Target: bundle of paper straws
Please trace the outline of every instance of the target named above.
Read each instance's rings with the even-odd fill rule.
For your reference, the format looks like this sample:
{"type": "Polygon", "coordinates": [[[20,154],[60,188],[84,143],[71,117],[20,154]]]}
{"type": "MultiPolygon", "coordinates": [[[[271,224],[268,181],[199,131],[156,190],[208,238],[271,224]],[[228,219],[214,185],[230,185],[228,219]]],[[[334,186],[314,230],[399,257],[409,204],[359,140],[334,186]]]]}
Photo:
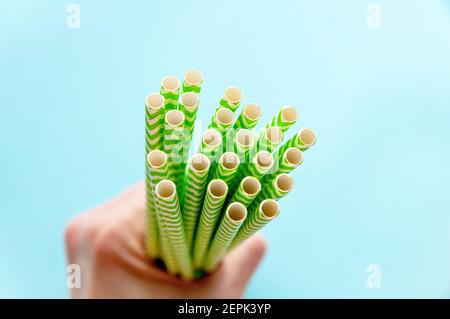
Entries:
{"type": "Polygon", "coordinates": [[[279,215],[278,201],[293,189],[293,180],[289,173],[303,162],[303,152],[316,143],[316,135],[310,128],[303,129],[283,144],[284,134],[297,120],[298,115],[294,106],[284,106],[258,134],[253,131],[261,116],[261,107],[253,103],[245,105],[236,122],[234,113],[241,103],[242,93],[238,87],[227,87],[207,129],[202,136],[198,152],[188,159],[198,107],[203,75],[197,70],[190,70],[185,73],[182,86],[175,76],[167,76],[162,80],[160,92],[147,95],[145,104],[146,124],[146,175],[147,193],[146,252],[150,258],[162,260],[168,273],[190,280],[215,270],[227,252],[258,231],[279,215]]]}

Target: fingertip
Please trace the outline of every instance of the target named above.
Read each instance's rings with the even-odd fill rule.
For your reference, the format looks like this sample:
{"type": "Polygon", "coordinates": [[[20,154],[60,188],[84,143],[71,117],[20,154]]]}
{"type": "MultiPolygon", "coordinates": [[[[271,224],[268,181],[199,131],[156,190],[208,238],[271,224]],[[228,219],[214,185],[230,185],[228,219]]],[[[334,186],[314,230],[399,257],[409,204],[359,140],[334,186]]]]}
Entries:
{"type": "Polygon", "coordinates": [[[251,250],[256,256],[260,256],[261,259],[265,254],[267,250],[267,246],[268,246],[267,242],[260,234],[253,236],[248,240],[251,250]]]}

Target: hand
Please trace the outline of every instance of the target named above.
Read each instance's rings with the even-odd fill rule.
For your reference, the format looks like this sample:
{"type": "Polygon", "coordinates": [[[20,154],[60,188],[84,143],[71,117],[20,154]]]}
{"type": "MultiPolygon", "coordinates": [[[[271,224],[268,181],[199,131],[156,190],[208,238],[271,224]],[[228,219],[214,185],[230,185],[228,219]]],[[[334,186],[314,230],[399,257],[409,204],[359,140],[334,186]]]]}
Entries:
{"type": "Polygon", "coordinates": [[[254,236],[246,241],[228,254],[216,272],[201,279],[191,282],[178,279],[167,274],[154,265],[145,255],[144,242],[145,214],[145,185],[142,181],[109,202],[104,204],[77,217],[68,224],[65,235],[68,263],[80,265],[81,272],[81,288],[71,288],[71,295],[75,298],[237,298],[241,297],[250,279],[265,253],[266,245],[262,237],[254,236]]]}

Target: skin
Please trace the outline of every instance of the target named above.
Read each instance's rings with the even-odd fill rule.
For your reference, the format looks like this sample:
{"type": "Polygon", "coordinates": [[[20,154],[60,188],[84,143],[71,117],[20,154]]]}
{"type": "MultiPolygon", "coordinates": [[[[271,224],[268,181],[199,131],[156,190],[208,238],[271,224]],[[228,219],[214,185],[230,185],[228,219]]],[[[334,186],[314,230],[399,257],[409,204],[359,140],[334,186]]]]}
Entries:
{"type": "Polygon", "coordinates": [[[66,248],[68,263],[79,265],[81,270],[81,287],[70,289],[71,297],[76,298],[239,298],[243,296],[244,290],[264,255],[266,248],[265,240],[258,236],[254,236],[240,245],[228,254],[215,272],[201,279],[191,282],[178,279],[167,274],[158,268],[146,257],[144,247],[145,207],[145,184],[141,181],[107,203],[79,215],[68,224],[65,233],[66,248]]]}

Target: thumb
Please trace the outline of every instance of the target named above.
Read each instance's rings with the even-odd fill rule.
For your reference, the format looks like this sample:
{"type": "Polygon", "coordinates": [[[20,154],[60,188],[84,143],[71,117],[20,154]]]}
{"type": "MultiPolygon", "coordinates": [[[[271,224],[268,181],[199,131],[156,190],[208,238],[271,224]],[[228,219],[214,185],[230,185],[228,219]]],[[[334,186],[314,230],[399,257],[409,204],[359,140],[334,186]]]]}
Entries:
{"type": "Polygon", "coordinates": [[[231,284],[242,292],[247,285],[257,267],[260,263],[265,253],[267,245],[264,239],[259,235],[255,235],[242,243],[230,252],[228,256],[225,258],[224,263],[229,273],[229,278],[232,282],[231,284]]]}

